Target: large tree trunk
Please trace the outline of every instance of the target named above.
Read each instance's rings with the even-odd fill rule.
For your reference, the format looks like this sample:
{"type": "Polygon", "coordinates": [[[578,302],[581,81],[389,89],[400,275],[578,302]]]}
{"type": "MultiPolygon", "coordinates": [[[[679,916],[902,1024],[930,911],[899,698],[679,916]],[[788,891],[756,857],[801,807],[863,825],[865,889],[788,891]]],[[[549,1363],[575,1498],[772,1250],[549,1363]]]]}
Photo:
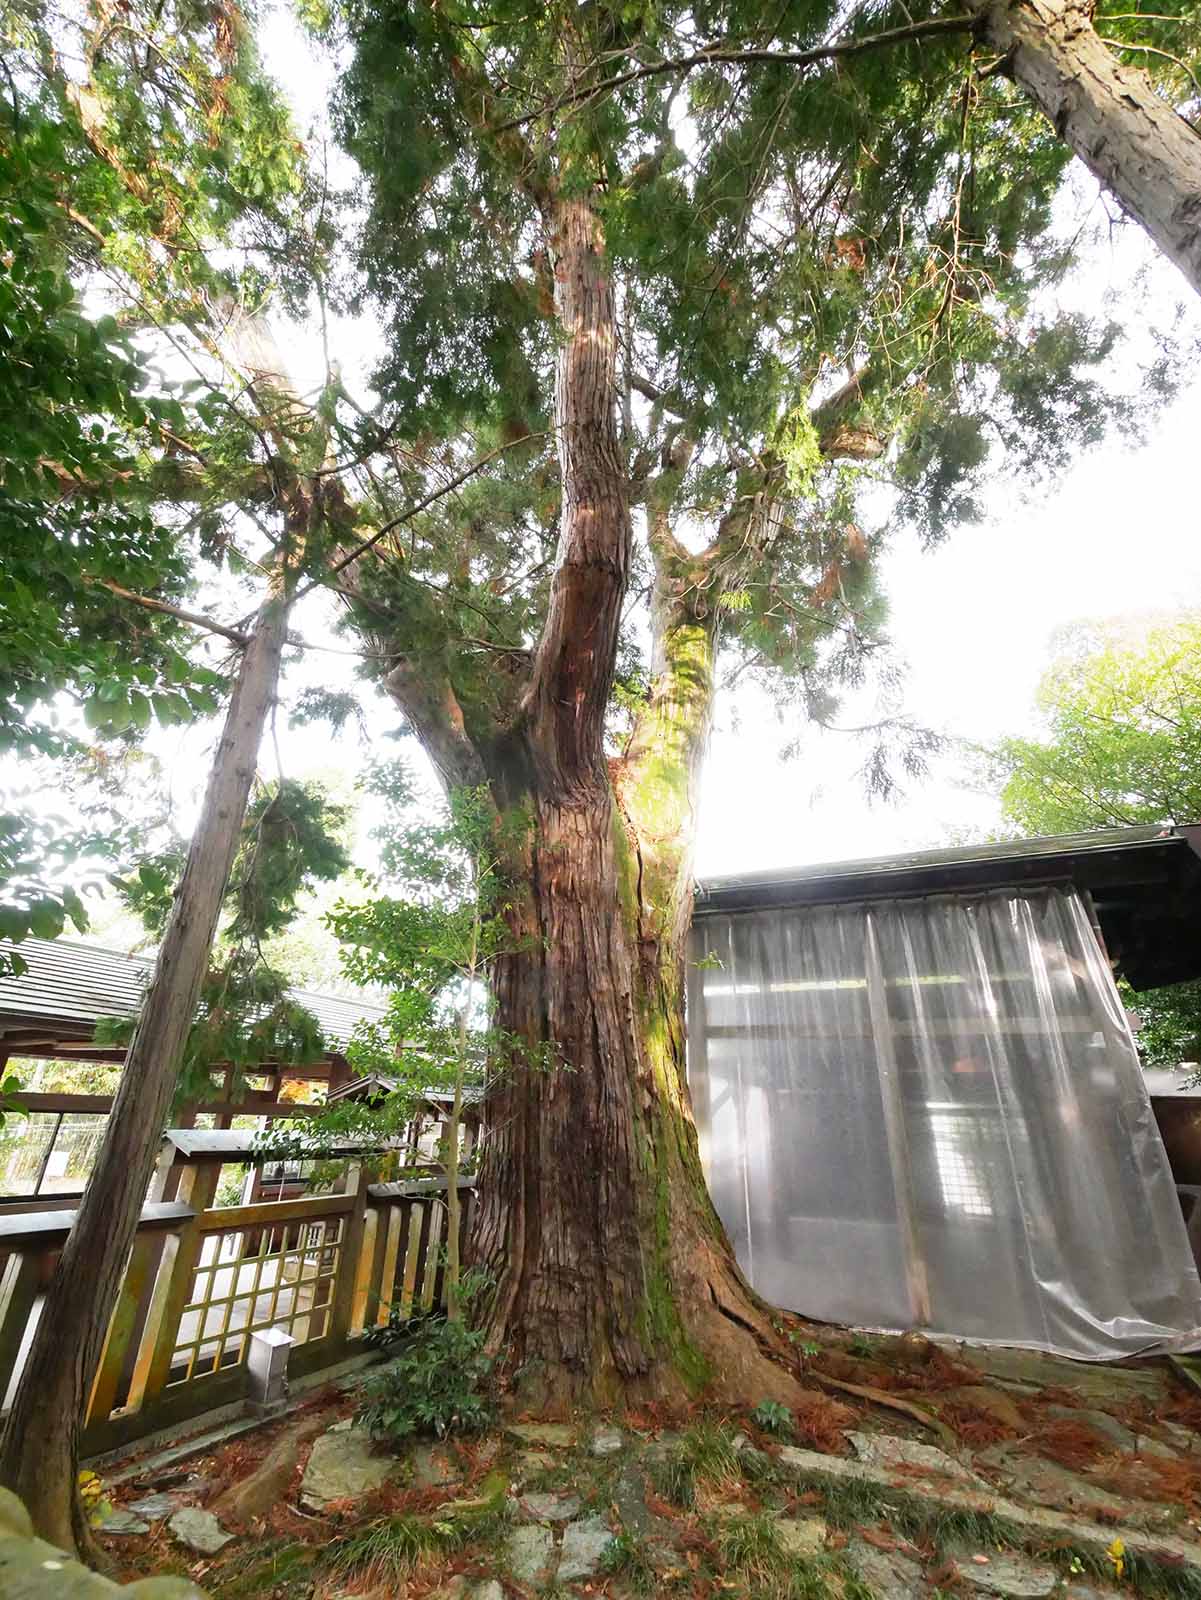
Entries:
{"type": "Polygon", "coordinates": [[[980,14],[988,42],[1005,57],[1005,70],[1039,106],[1059,135],[1182,272],[1196,292],[1201,293],[1201,136],[1156,93],[1145,73],[1120,64],[1092,27],[1092,6],[1083,0],[992,0],[980,14]]]}
{"type": "Polygon", "coordinates": [[[666,926],[681,919],[656,899],[637,832],[607,790],[585,803],[566,804],[534,796],[527,891],[514,914],[515,951],[503,959],[496,976],[497,1022],[525,1044],[490,1095],[472,1256],[495,1280],[489,1335],[510,1369],[522,1375],[521,1400],[547,1413],[581,1402],[606,1405],[653,1398],[681,1403],[700,1392],[750,1403],[769,1396],[796,1403],[799,1397],[767,1312],[744,1282],[706,1191],[684,1078],[683,951],[666,926]]]}
{"type": "Polygon", "coordinates": [[[432,664],[399,657],[386,682],[449,784],[489,782],[499,810],[528,820],[512,861],[511,948],[493,967],[497,1022],[518,1044],[491,1091],[470,1256],[493,1280],[486,1316],[490,1342],[517,1383],[520,1403],[552,1414],[582,1403],[610,1405],[653,1399],[682,1402],[702,1391],[724,1400],[806,1402],[769,1312],[745,1283],[710,1201],[700,1164],[684,1074],[683,970],[691,901],[690,853],[694,782],[705,743],[713,685],[714,624],[703,610],[705,568],[656,527],[656,655],[653,691],[623,760],[606,760],[604,732],[631,550],[627,466],[617,433],[616,321],[601,226],[585,195],[546,202],[560,340],[556,384],[556,424],[562,487],[559,547],[547,615],[521,706],[508,727],[473,739],[449,678],[432,664]]]}
{"type": "MultiPolygon", "coordinates": [[[[682,1399],[700,1390],[745,1399],[797,1394],[794,1381],[767,1353],[780,1351],[768,1314],[745,1285],[711,1204],[700,1167],[685,1080],[682,977],[688,910],[691,785],[705,738],[712,687],[711,632],[684,628],[696,660],[676,660],[667,644],[644,725],[645,750],[631,749],[619,775],[627,802],[620,808],[604,753],[604,732],[631,541],[626,468],[617,434],[616,318],[600,225],[586,200],[561,200],[549,218],[561,343],[556,384],[556,422],[563,494],[559,554],[548,613],[520,723],[498,774],[502,800],[527,803],[532,826],[525,861],[525,893],[514,896],[514,948],[496,974],[497,1022],[525,1045],[492,1096],[472,1252],[495,1279],[489,1335],[524,1381],[523,1398],[545,1410],[650,1397],[682,1399]]],[[[676,640],[666,616],[659,616],[659,638],[676,640]]]]}
{"type": "Polygon", "coordinates": [[[79,1424],[155,1164],[182,1053],[195,1010],[245,812],[266,720],[276,696],[287,617],[286,602],[273,599],[264,607],[243,656],[207,785],[204,803],[94,1169],[47,1295],[0,1448],[0,1480],[23,1498],[39,1535],[68,1551],[87,1551],[91,1542],[76,1490],[79,1424]]]}

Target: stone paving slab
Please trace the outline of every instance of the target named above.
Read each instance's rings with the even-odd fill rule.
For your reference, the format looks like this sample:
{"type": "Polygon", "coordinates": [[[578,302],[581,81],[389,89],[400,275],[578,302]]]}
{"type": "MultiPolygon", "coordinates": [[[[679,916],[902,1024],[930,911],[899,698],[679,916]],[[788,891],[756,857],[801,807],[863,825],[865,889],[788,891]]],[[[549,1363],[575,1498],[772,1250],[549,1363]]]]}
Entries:
{"type": "Polygon", "coordinates": [[[860,1482],[888,1493],[903,1492],[912,1499],[937,1508],[953,1508],[991,1513],[1012,1525],[1019,1533],[1036,1542],[1060,1539],[1103,1557],[1115,1538],[1120,1538],[1131,1556],[1186,1569],[1201,1581],[1201,1544],[1172,1534],[1123,1524],[1102,1526],[1044,1507],[1022,1506],[1007,1498],[948,1483],[935,1487],[867,1463],[785,1445],[779,1452],[780,1464],[806,1479],[833,1483],[860,1482]]]}
{"type": "Polygon", "coordinates": [[[328,1505],[343,1500],[357,1500],[377,1489],[390,1477],[401,1470],[402,1463],[395,1457],[375,1452],[369,1430],[359,1427],[348,1427],[343,1424],[336,1426],[317,1438],[305,1468],[300,1491],[301,1502],[307,1509],[321,1511],[328,1505]]]}
{"type": "Polygon", "coordinates": [[[971,1588],[988,1594],[1002,1596],[1006,1600],[1043,1600],[1052,1594],[1059,1584],[1059,1574],[1054,1567],[1016,1552],[998,1551],[983,1552],[961,1545],[946,1552],[955,1562],[962,1581],[971,1588]]]}
{"type": "Polygon", "coordinates": [[[991,1492],[991,1486],[967,1465],[948,1454],[945,1450],[916,1441],[894,1436],[853,1431],[847,1434],[858,1458],[868,1465],[883,1469],[914,1468],[986,1492],[991,1492]]]}
{"type": "Polygon", "coordinates": [[[1135,1397],[1159,1402],[1167,1396],[1169,1379],[1163,1367],[1128,1367],[1080,1362],[1042,1352],[1008,1347],[952,1345],[957,1360],[1001,1381],[1018,1384],[1030,1390],[1054,1387],[1068,1389],[1101,1404],[1121,1405],[1135,1397]]]}

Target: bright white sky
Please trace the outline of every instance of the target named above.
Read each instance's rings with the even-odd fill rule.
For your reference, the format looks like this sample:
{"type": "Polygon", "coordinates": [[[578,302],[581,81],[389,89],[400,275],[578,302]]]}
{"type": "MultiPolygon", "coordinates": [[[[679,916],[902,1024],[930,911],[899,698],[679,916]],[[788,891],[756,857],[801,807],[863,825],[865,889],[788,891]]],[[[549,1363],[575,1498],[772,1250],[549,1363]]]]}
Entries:
{"type": "MultiPolygon", "coordinates": [[[[1082,460],[1057,485],[1024,498],[1019,484],[998,482],[983,526],[961,529],[940,549],[923,553],[912,536],[901,538],[883,563],[884,588],[891,601],[893,639],[908,667],[903,710],[953,739],[983,742],[1036,728],[1034,693],[1058,630],[1077,620],[1201,606],[1201,542],[1197,541],[1200,384],[1178,398],[1143,447],[1114,443],[1082,460]]],[[[985,832],[999,822],[996,798],[969,790],[962,761],[945,758],[897,804],[870,804],[856,771],[866,752],[854,739],[782,725],[761,695],[742,690],[720,709],[705,776],[697,865],[700,877],[900,851],[985,832]],[[783,765],[779,749],[803,733],[801,757],[783,765]]],[[[1125,316],[1163,322],[1190,293],[1175,269],[1156,257],[1137,229],[1125,226],[1091,262],[1072,297],[1086,305],[1112,289],[1125,289],[1125,316]],[[1142,269],[1147,275],[1133,295],[1128,289],[1142,269]]],[[[309,127],[324,99],[329,74],[282,9],[272,14],[263,43],[267,64],[291,92],[301,129],[309,127]]],[[[301,634],[337,653],[310,653],[290,681],[349,687],[355,681],[352,640],[331,635],[332,607],[316,595],[296,621],[301,634]]],[[[344,773],[359,762],[353,732],[335,744],[322,728],[287,731],[281,719],[280,748],[288,775],[344,773]]],[[[337,328],[333,342],[348,382],[362,394],[379,339],[369,323],[337,328]]],[[[203,753],[195,737],[163,741],[183,824],[203,771],[203,753]]],[[[415,743],[389,744],[399,718],[381,697],[367,706],[369,735],[377,753],[398,748],[417,757],[415,743]]],[[[320,349],[304,330],[288,330],[286,347],[311,369],[295,373],[303,387],[320,383],[320,349]]],[[[869,720],[871,704],[849,708],[848,722],[869,720]]],[[[1187,313],[1201,335],[1201,309],[1194,300],[1187,313]]]]}

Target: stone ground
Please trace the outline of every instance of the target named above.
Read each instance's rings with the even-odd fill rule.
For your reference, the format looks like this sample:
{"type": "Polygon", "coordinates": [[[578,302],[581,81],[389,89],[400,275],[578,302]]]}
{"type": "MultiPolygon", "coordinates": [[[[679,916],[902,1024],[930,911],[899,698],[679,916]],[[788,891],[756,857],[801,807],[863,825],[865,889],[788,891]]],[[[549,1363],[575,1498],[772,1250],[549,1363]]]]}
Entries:
{"type": "Polygon", "coordinates": [[[190,1461],[123,1474],[101,1536],[123,1579],[164,1571],[189,1577],[217,1600],[346,1600],[511,1600],[515,1597],[662,1593],[698,1600],[725,1595],[757,1600],[943,1600],[952,1595],[994,1600],[1097,1600],[1123,1590],[1201,1600],[1201,1395],[1165,1361],[1097,1368],[1018,1351],[941,1348],[919,1339],[868,1339],[821,1329],[796,1340],[802,1365],[813,1386],[811,1403],[788,1418],[770,1412],[579,1419],[571,1423],[515,1420],[484,1437],[384,1451],[353,1422],[354,1395],[330,1391],[274,1425],[190,1461]]]}

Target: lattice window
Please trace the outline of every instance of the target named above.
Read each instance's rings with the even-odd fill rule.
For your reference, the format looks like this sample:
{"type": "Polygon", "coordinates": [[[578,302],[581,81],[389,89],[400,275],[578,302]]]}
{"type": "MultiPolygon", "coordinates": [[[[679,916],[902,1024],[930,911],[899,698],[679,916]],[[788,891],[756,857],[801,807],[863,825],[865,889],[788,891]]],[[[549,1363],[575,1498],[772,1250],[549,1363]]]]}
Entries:
{"type": "Polygon", "coordinates": [[[190,1300],[181,1318],[169,1381],[174,1385],[245,1361],[251,1333],[275,1326],[291,1334],[298,1344],[320,1339],[331,1332],[335,1283],[343,1239],[343,1216],[210,1234],[205,1237],[190,1300]]]}
{"type": "Polygon", "coordinates": [[[994,1210],[986,1165],[981,1157],[986,1148],[987,1132],[974,1116],[954,1113],[931,1113],[935,1155],[943,1201],[947,1209],[982,1217],[992,1216],[994,1210]]]}

